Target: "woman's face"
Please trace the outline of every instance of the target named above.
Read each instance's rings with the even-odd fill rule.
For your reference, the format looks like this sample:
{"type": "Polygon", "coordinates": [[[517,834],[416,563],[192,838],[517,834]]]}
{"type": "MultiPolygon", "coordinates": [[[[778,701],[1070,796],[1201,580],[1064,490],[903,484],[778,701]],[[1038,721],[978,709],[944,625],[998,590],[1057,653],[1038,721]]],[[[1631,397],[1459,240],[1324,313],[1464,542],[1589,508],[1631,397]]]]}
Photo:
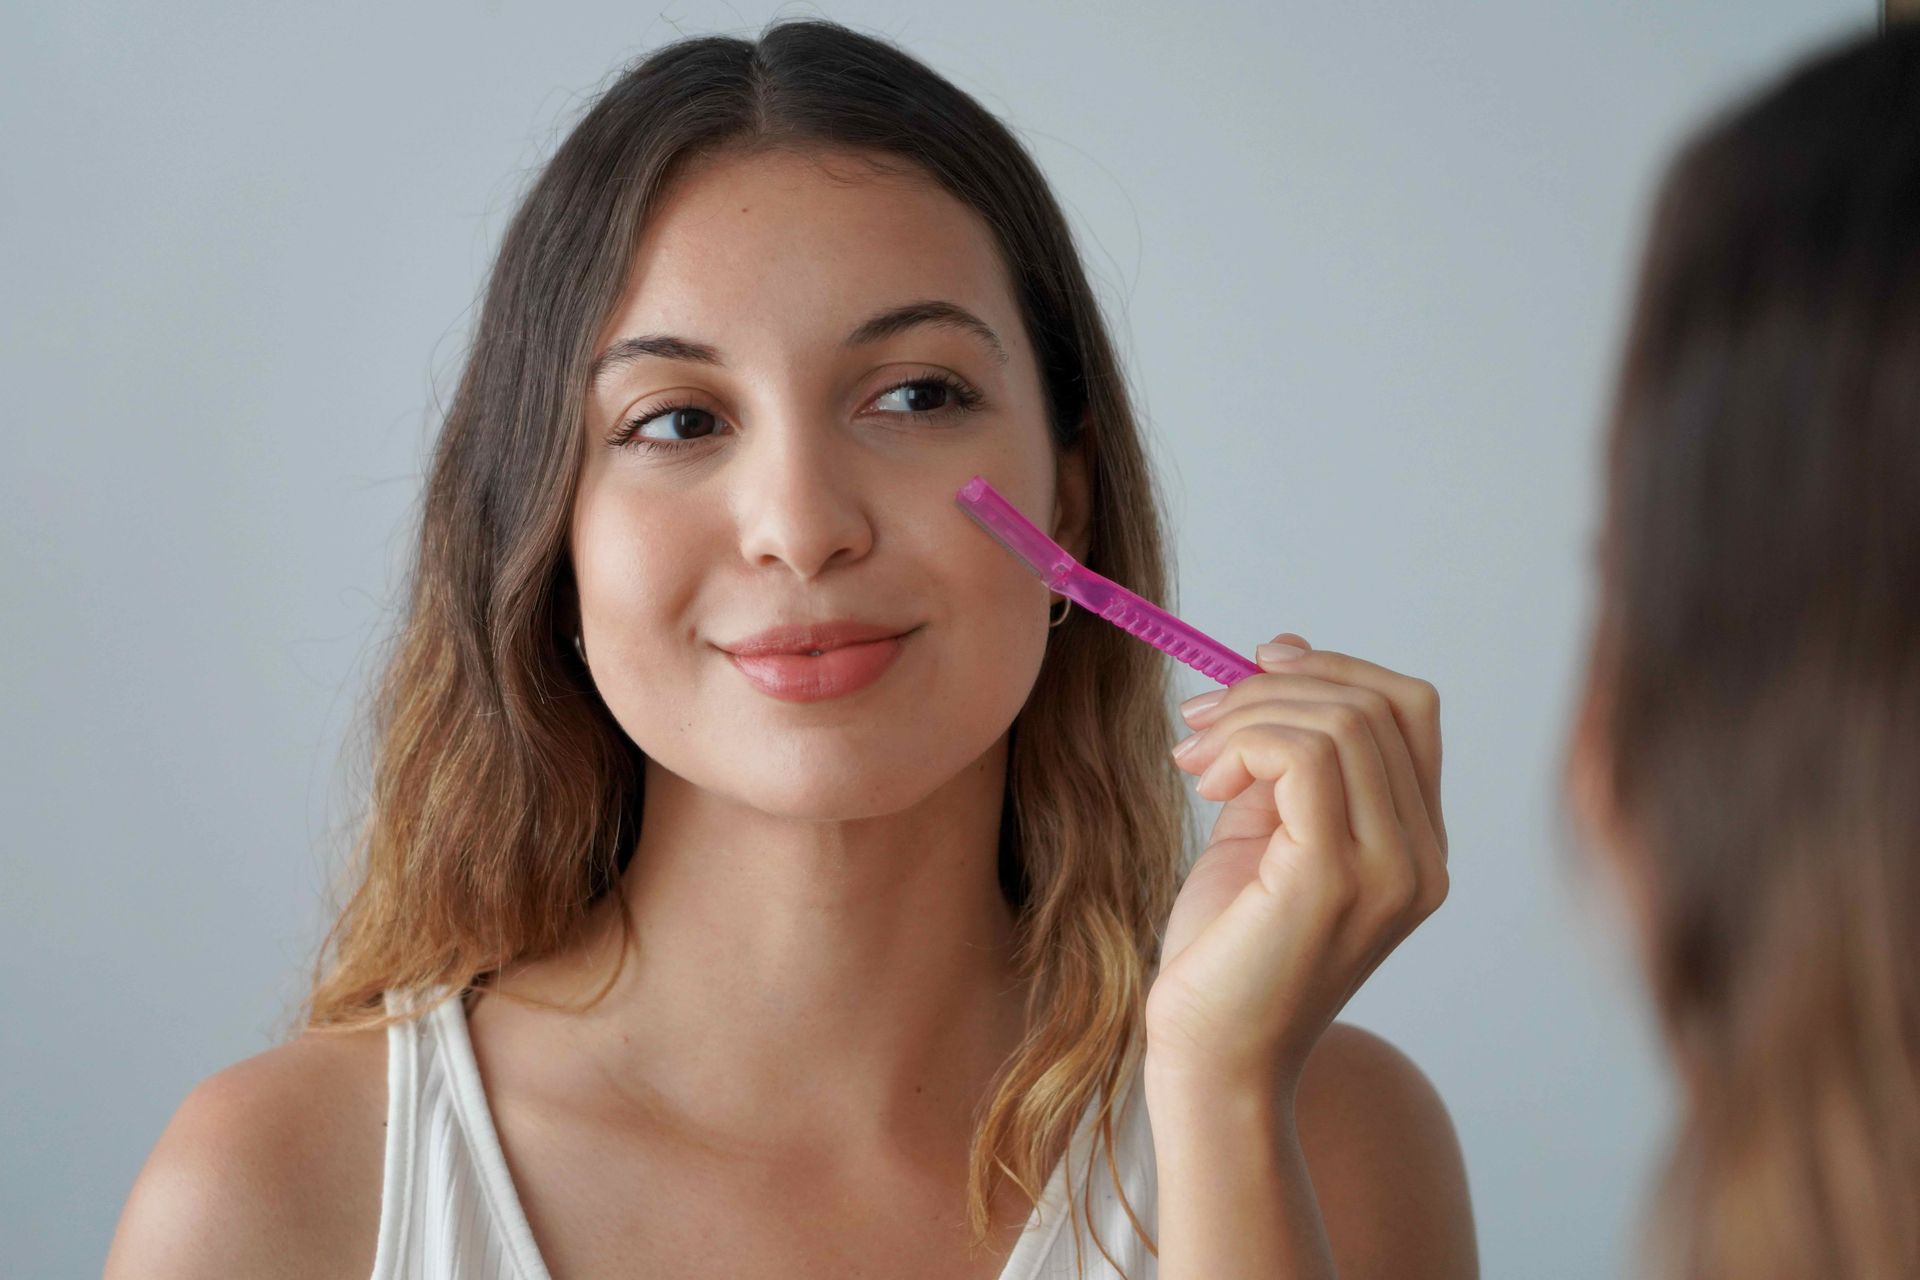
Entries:
{"type": "Polygon", "coordinates": [[[968,208],[925,179],[870,174],[853,155],[714,158],[679,177],[650,221],[597,353],[643,335],[711,348],[710,360],[663,342],[608,369],[588,392],[582,468],[570,539],[584,648],[599,692],[625,731],[659,768],[764,812],[814,818],[870,816],[906,808],[979,759],[1003,736],[1031,691],[1045,650],[1050,590],[955,506],[955,493],[977,472],[1076,555],[1082,552],[1084,474],[1073,456],[1056,468],[1039,372],[991,233],[968,208]],[[882,675],[854,691],[809,702],[776,698],[749,680],[723,647],[775,625],[843,619],[876,623],[907,635],[882,675]],[[948,319],[861,327],[911,303],[948,319]],[[637,417],[630,444],[607,443],[637,417]]]}

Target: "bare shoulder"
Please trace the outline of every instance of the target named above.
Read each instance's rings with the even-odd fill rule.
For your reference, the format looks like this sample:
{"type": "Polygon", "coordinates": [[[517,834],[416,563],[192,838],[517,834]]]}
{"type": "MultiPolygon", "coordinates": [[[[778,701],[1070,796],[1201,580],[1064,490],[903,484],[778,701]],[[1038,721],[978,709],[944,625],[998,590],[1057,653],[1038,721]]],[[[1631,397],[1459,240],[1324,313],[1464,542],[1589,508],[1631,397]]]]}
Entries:
{"type": "Polygon", "coordinates": [[[385,1148],[386,1092],[386,1033],[377,1031],[307,1033],[226,1068],[198,1083],[177,1109],[135,1181],[115,1232],[104,1280],[138,1277],[171,1280],[218,1276],[303,1277],[371,1274],[374,1259],[385,1148]]]}
{"type": "Polygon", "coordinates": [[[1457,1135],[1438,1091],[1408,1056],[1378,1035],[1347,1023],[1334,1023],[1318,1042],[1302,1075],[1295,1110],[1301,1143],[1341,1277],[1410,1276],[1468,1280],[1478,1275],[1477,1252],[1466,1173],[1457,1135]]]}

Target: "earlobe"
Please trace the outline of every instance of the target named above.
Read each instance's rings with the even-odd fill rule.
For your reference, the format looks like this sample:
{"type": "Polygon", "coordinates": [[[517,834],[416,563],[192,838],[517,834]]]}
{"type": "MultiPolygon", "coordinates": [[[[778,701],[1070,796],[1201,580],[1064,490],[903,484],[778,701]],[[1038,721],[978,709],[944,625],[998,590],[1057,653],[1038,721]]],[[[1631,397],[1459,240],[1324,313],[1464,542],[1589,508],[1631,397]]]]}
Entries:
{"type": "Polygon", "coordinates": [[[1644,941],[1647,923],[1651,920],[1651,884],[1647,850],[1630,829],[1619,810],[1606,737],[1608,715],[1603,701],[1590,680],[1578,708],[1563,767],[1562,786],[1582,836],[1604,874],[1611,878],[1635,928],[1644,941]]]}
{"type": "Polygon", "coordinates": [[[1073,448],[1057,453],[1056,521],[1053,539],[1078,560],[1083,560],[1087,550],[1087,533],[1090,522],[1090,484],[1086,444],[1087,435],[1084,422],[1077,442],[1073,448]]]}
{"type": "Polygon", "coordinates": [[[1590,680],[1578,706],[1563,768],[1562,785],[1575,817],[1590,835],[1604,842],[1609,839],[1615,826],[1611,801],[1612,786],[1607,767],[1603,738],[1603,707],[1590,680]]]}

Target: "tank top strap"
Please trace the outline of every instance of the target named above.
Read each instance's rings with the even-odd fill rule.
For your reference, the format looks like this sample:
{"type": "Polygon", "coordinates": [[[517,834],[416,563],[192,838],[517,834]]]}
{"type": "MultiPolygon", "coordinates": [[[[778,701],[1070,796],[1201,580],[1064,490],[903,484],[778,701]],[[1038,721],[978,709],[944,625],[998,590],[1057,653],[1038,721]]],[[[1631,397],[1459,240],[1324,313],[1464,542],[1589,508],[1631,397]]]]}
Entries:
{"type": "Polygon", "coordinates": [[[509,1175],[481,1083],[460,996],[442,988],[418,992],[388,992],[384,998],[388,1012],[402,1016],[388,1027],[389,1071],[388,1123],[380,1228],[372,1280],[549,1280],[509,1175]]]}

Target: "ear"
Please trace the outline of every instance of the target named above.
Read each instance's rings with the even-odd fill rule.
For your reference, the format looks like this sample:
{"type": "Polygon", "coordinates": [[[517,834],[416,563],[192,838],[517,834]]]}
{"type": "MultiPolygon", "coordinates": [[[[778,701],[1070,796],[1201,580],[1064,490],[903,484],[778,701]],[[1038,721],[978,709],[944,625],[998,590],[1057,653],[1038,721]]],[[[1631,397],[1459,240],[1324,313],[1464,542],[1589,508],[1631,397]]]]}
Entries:
{"type": "Polygon", "coordinates": [[[1089,437],[1084,421],[1077,442],[1071,449],[1057,453],[1057,474],[1055,504],[1055,521],[1051,536],[1077,560],[1083,561],[1087,550],[1090,521],[1090,482],[1086,443],[1089,437]]]}
{"type": "Polygon", "coordinates": [[[1603,836],[1612,826],[1609,797],[1612,791],[1602,734],[1603,710],[1600,697],[1589,674],[1578,702],[1564,764],[1562,786],[1576,820],[1593,836],[1603,836]]]}
{"type": "Polygon", "coordinates": [[[1610,716],[1605,692],[1599,689],[1590,669],[1582,690],[1564,763],[1562,785],[1587,846],[1619,892],[1620,899],[1644,945],[1652,911],[1652,879],[1648,852],[1618,810],[1606,734],[1610,716]]]}

